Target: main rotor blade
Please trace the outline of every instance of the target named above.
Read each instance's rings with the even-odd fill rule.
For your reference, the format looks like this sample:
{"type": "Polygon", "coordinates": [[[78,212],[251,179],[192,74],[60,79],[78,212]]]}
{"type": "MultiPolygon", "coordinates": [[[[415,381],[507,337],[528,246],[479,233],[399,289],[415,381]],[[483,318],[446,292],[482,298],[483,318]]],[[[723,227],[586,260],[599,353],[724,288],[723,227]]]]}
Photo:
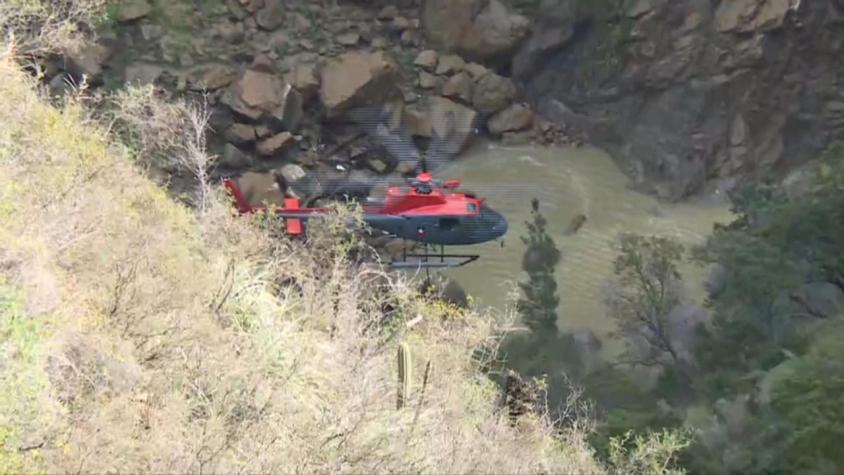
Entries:
{"type": "Polygon", "coordinates": [[[371,137],[384,147],[389,154],[398,162],[411,162],[418,165],[421,160],[421,155],[408,132],[403,127],[391,128],[390,123],[391,114],[385,105],[367,105],[350,110],[347,115],[356,123],[371,137]]]}
{"type": "Polygon", "coordinates": [[[432,139],[427,152],[424,162],[424,171],[433,172],[441,168],[446,164],[460,152],[461,143],[456,143],[455,138],[460,135],[456,130],[456,119],[453,111],[449,111],[446,115],[446,123],[444,128],[445,134],[441,136],[437,131],[437,127],[432,127],[432,139]]]}

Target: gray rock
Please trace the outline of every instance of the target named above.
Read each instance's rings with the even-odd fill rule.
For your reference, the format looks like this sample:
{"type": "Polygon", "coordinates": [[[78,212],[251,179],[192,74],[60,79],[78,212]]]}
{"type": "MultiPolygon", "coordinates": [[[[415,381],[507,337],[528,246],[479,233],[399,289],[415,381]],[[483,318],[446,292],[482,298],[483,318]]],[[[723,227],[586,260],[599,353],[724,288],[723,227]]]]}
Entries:
{"type": "Polygon", "coordinates": [[[100,79],[103,69],[103,64],[107,62],[112,56],[112,50],[104,45],[96,43],[88,43],[78,50],[68,54],[66,66],[67,71],[73,75],[79,77],[83,75],[87,76],[89,81],[96,82],[100,79]]]}
{"type": "Polygon", "coordinates": [[[414,65],[415,65],[424,69],[431,71],[437,66],[439,56],[437,51],[428,49],[430,50],[424,50],[418,54],[414,61],[414,65]]]}
{"type": "Polygon", "coordinates": [[[290,149],[295,145],[296,141],[292,134],[289,132],[285,131],[270,137],[259,142],[256,147],[257,152],[262,156],[271,157],[279,155],[290,149]]]}
{"type": "Polygon", "coordinates": [[[465,66],[465,62],[459,55],[444,55],[439,58],[436,69],[436,74],[441,75],[452,74],[462,70],[465,66]]]}
{"type": "Polygon", "coordinates": [[[254,121],[269,120],[279,122],[288,130],[293,131],[297,129],[302,117],[302,96],[281,78],[269,73],[249,69],[243,75],[228,88],[221,101],[230,107],[233,111],[254,121]]]}
{"type": "Polygon", "coordinates": [[[242,22],[232,22],[226,21],[219,24],[216,29],[216,34],[221,40],[230,44],[239,44],[243,42],[245,38],[245,29],[242,22]]]}
{"type": "Polygon", "coordinates": [[[465,57],[475,60],[495,60],[504,58],[513,53],[521,41],[527,35],[530,23],[528,19],[511,11],[500,0],[426,0],[422,10],[422,24],[429,41],[439,49],[460,54],[465,57]]]}
{"type": "Polygon", "coordinates": [[[435,97],[430,99],[430,121],[432,125],[432,132],[445,141],[444,151],[451,157],[455,156],[467,148],[474,134],[477,123],[477,112],[470,108],[462,105],[443,97],[435,97]]]}
{"type": "Polygon", "coordinates": [[[231,66],[224,64],[206,64],[194,68],[187,74],[188,88],[197,91],[204,90],[213,91],[227,86],[233,82],[236,77],[236,72],[231,66]]]}
{"type": "Polygon", "coordinates": [[[255,129],[252,125],[246,124],[234,123],[224,132],[225,139],[232,144],[241,145],[253,142],[258,138],[255,129]]]}
{"type": "Polygon", "coordinates": [[[371,53],[359,52],[350,52],[344,54],[332,61],[322,68],[320,86],[320,97],[326,108],[329,117],[336,117],[352,107],[366,104],[383,103],[401,94],[397,86],[397,76],[398,68],[394,61],[382,52],[371,53]]]}
{"type": "Polygon", "coordinates": [[[514,104],[497,113],[490,118],[487,125],[491,133],[498,135],[506,132],[519,131],[532,127],[534,114],[530,109],[520,104],[514,104]]]}
{"type": "Polygon", "coordinates": [[[255,17],[257,25],[266,30],[274,30],[280,27],[284,21],[284,6],[280,0],[266,0],[265,6],[260,10],[258,12],[255,17]]]}
{"type": "Polygon", "coordinates": [[[304,63],[295,65],[287,78],[288,82],[301,94],[303,103],[307,103],[318,94],[320,83],[316,70],[316,66],[313,64],[304,63]]]}
{"type": "Polygon", "coordinates": [[[49,83],[49,86],[52,92],[58,94],[62,94],[71,88],[70,84],[71,78],[67,75],[63,73],[59,73],[52,78],[49,83]]]}
{"type": "Polygon", "coordinates": [[[819,282],[802,285],[791,297],[792,301],[802,308],[802,310],[810,316],[818,318],[832,318],[842,316],[844,309],[844,291],[833,284],[825,282],[819,282]]]}
{"type": "Polygon", "coordinates": [[[425,71],[421,71],[419,74],[418,84],[420,88],[425,89],[432,89],[437,87],[439,80],[436,76],[425,71]]]}
{"type": "Polygon", "coordinates": [[[534,72],[538,64],[555,52],[565,46],[572,37],[574,32],[574,17],[572,17],[572,21],[561,25],[540,26],[520,48],[513,60],[513,73],[514,77],[525,77],[534,72]]]}
{"type": "Polygon", "coordinates": [[[508,106],[514,99],[516,95],[516,88],[512,81],[509,79],[494,73],[490,73],[480,78],[475,85],[473,93],[472,103],[477,110],[484,113],[494,113],[508,106]]]}
{"type": "Polygon", "coordinates": [[[467,103],[472,101],[473,83],[471,78],[467,72],[461,72],[448,79],[443,86],[442,95],[453,99],[457,99],[467,103]]]}
{"type": "Polygon", "coordinates": [[[247,201],[254,206],[282,206],[285,197],[280,188],[275,174],[271,173],[267,173],[245,172],[237,181],[237,182],[247,201]]]}
{"type": "Polygon", "coordinates": [[[144,17],[148,15],[152,12],[152,7],[148,0],[122,0],[119,6],[118,15],[118,21],[123,22],[133,21],[144,17]]]}
{"type": "Polygon", "coordinates": [[[387,5],[380,10],[376,17],[379,20],[385,21],[388,20],[392,20],[399,16],[399,12],[398,8],[394,5],[387,5]]]}
{"type": "Polygon", "coordinates": [[[484,76],[490,72],[490,70],[484,66],[477,63],[471,62],[464,65],[464,70],[471,75],[474,80],[477,80],[484,76]]]}
{"type": "Polygon", "coordinates": [[[359,33],[351,32],[349,33],[342,34],[337,37],[337,42],[342,45],[347,46],[354,46],[359,43],[361,38],[359,33]]]}
{"type": "Polygon", "coordinates": [[[403,109],[402,126],[413,136],[430,138],[432,135],[432,125],[428,113],[407,107],[403,109]]]}
{"type": "Polygon", "coordinates": [[[226,168],[235,169],[241,169],[246,168],[252,165],[253,161],[252,157],[243,152],[232,144],[225,144],[223,151],[219,159],[219,165],[226,168]]]}
{"type": "Polygon", "coordinates": [[[159,25],[146,23],[140,26],[141,34],[143,39],[149,41],[155,40],[160,38],[164,33],[163,28],[159,25]]]}
{"type": "Polygon", "coordinates": [[[162,74],[165,69],[158,65],[149,63],[134,63],[126,67],[124,74],[124,79],[127,84],[140,85],[154,84],[162,74]]]}
{"type": "Polygon", "coordinates": [[[721,2],[715,14],[715,21],[717,29],[722,32],[736,32],[741,33],[778,28],[782,26],[788,12],[799,5],[799,1],[791,0],[735,0],[728,2],[721,2]]]}

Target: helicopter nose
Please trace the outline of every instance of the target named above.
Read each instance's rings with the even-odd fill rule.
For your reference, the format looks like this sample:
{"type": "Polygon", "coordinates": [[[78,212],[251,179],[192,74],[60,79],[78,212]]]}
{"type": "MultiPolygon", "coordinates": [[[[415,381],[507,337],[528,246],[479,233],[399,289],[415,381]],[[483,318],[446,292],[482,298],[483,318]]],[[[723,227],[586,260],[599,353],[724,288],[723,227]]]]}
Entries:
{"type": "Polygon", "coordinates": [[[502,237],[507,233],[508,229],[508,223],[505,217],[499,213],[496,212],[496,220],[492,228],[497,237],[502,237]]]}
{"type": "Polygon", "coordinates": [[[489,239],[496,239],[505,235],[508,229],[508,223],[505,217],[496,211],[486,207],[482,207],[481,216],[484,223],[484,227],[487,231],[489,239]]]}

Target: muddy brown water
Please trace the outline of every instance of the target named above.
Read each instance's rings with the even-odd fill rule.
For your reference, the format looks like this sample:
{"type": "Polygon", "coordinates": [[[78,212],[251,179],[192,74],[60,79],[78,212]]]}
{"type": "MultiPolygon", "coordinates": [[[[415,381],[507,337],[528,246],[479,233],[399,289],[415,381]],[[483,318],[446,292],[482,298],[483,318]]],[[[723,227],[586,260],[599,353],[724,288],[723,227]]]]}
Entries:
{"type": "MultiPolygon", "coordinates": [[[[464,188],[487,198],[489,204],[509,218],[509,230],[502,248],[498,241],[473,247],[481,257],[478,262],[443,273],[456,279],[481,306],[502,310],[513,304],[516,282],[521,276],[521,258],[526,246],[518,239],[526,233],[525,221],[530,219],[530,200],[535,197],[540,200],[540,210],[549,222],[547,228],[563,254],[556,274],[560,297],[558,326],[562,331],[591,330],[602,340],[613,328],[613,321],[608,317],[603,299],[607,283],[613,276],[612,263],[617,254],[614,245],[620,232],[670,236],[687,246],[703,242],[715,223],[728,223],[732,217],[728,203],[717,196],[693,199],[679,204],[660,203],[653,197],[631,190],[628,186],[629,181],[606,154],[594,148],[561,148],[507,147],[485,143],[472,148],[460,159],[438,174],[443,178],[460,178],[464,188]],[[574,235],[566,232],[577,215],[585,215],[586,221],[574,235]]],[[[706,270],[685,262],[681,267],[689,299],[699,301],[703,298],[702,284],[706,270]]],[[[618,350],[617,345],[604,345],[605,351],[612,353],[618,350]]]]}

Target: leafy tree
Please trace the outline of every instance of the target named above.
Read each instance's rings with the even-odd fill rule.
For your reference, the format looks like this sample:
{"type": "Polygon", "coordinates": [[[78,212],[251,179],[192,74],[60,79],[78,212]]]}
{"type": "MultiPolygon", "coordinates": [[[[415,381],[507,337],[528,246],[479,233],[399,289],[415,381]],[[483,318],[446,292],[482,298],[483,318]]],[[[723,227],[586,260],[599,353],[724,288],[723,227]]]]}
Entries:
{"type": "Polygon", "coordinates": [[[781,363],[789,353],[800,353],[806,344],[796,320],[777,307],[777,300],[787,296],[802,283],[828,281],[844,289],[844,182],[844,163],[831,159],[844,153],[844,146],[833,147],[810,171],[800,192],[790,192],[777,184],[763,183],[746,188],[735,197],[733,209],[738,218],[728,226],[717,228],[705,244],[693,252],[695,259],[702,264],[720,263],[726,270],[724,291],[708,302],[714,313],[714,323],[703,335],[696,359],[704,370],[705,387],[710,398],[728,397],[752,387],[756,378],[747,376],[759,375],[781,363]]]}
{"type": "Polygon", "coordinates": [[[527,274],[527,281],[518,283],[522,294],[517,304],[518,310],[524,322],[537,337],[555,336],[557,332],[557,308],[559,304],[559,297],[555,275],[555,270],[561,258],[561,254],[552,238],[546,230],[547,221],[539,211],[539,201],[534,198],[531,202],[532,212],[532,220],[526,223],[528,230],[527,235],[522,237],[522,241],[527,247],[522,260],[522,268],[527,274]]]}
{"type": "Polygon", "coordinates": [[[767,419],[772,422],[762,442],[768,451],[762,462],[768,462],[760,468],[767,471],[776,470],[791,473],[839,473],[844,464],[844,453],[840,448],[840,443],[844,436],[844,327],[837,322],[824,331],[807,354],[794,363],[794,367],[787,375],[774,383],[771,389],[770,414],[767,419]]]}
{"type": "Polygon", "coordinates": [[[619,239],[620,254],[615,261],[615,273],[618,279],[618,287],[611,292],[607,300],[612,317],[616,322],[618,335],[624,339],[627,349],[623,357],[625,363],[648,366],[681,365],[681,358],[672,341],[668,315],[681,301],[681,277],[677,267],[683,252],[682,246],[668,238],[654,236],[648,237],[625,233],[619,239]]]}

